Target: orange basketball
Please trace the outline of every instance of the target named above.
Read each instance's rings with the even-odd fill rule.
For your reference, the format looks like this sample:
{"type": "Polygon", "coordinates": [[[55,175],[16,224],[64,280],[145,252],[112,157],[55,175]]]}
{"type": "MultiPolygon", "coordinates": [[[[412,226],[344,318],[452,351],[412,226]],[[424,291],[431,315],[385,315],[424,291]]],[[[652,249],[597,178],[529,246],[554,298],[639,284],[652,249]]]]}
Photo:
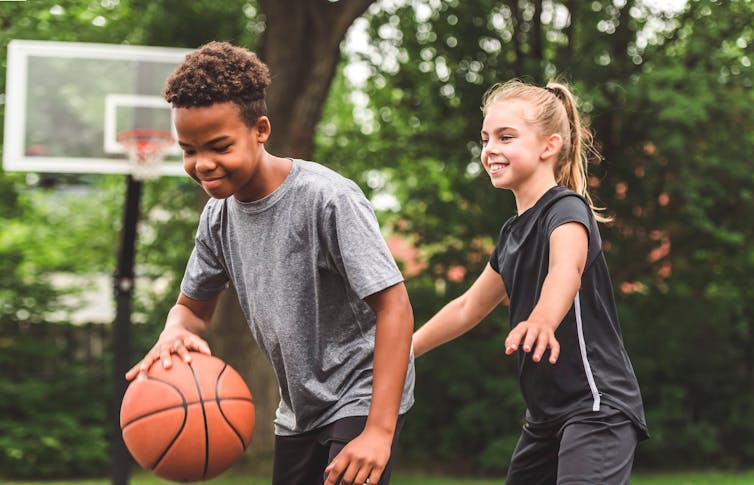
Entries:
{"type": "Polygon", "coordinates": [[[159,362],[151,366],[146,379],[136,378],[127,388],[120,411],[120,424],[125,444],[138,464],[158,477],[179,482],[192,482],[214,478],[226,470],[240,458],[250,442],[255,422],[255,409],[250,391],[241,377],[234,369],[218,358],[191,352],[192,361],[187,365],[177,354],[172,354],[173,366],[166,370],[159,362]]]}

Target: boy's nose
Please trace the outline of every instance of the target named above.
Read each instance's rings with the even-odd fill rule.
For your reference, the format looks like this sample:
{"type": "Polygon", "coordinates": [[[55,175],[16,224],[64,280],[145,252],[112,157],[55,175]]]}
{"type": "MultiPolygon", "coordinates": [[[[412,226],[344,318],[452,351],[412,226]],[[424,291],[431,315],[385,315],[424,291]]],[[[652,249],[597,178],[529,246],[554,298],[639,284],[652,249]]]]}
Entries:
{"type": "Polygon", "coordinates": [[[199,172],[204,173],[213,171],[217,166],[215,162],[213,161],[211,157],[205,156],[198,156],[196,163],[196,171],[199,172]]]}

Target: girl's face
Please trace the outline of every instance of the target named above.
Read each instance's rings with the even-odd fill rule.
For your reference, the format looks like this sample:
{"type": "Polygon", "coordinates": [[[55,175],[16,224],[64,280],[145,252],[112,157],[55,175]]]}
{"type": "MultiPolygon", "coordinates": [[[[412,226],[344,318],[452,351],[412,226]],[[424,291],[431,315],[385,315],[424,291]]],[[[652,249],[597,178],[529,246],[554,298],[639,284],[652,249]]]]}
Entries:
{"type": "Polygon", "coordinates": [[[514,190],[521,189],[528,182],[536,181],[549,170],[552,177],[552,167],[544,163],[542,156],[546,151],[547,142],[536,127],[529,123],[531,107],[527,102],[516,99],[498,101],[489,107],[483,122],[481,133],[482,146],[481,161],[490,178],[494,187],[514,190]]]}

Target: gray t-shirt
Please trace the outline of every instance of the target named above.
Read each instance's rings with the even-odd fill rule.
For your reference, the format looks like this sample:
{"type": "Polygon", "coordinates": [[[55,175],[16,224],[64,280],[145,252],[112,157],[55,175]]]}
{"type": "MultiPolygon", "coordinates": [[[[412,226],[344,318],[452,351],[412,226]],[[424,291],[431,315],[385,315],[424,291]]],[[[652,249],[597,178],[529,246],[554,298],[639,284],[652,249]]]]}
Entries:
{"type": "MultiPolygon", "coordinates": [[[[201,216],[195,243],[181,286],[182,293],[193,299],[206,300],[214,297],[230,283],[235,287],[245,316],[258,345],[270,361],[278,377],[281,399],[276,415],[276,433],[282,435],[297,434],[323,426],[343,417],[368,414],[372,390],[373,356],[376,317],[364,298],[404,280],[382,237],[371,205],[356,184],[324,166],[308,161],[294,160],[290,174],[273,193],[258,201],[240,202],[233,197],[209,200],[201,216]]],[[[414,370],[412,354],[399,410],[404,414],[413,404],[414,370]]]]}

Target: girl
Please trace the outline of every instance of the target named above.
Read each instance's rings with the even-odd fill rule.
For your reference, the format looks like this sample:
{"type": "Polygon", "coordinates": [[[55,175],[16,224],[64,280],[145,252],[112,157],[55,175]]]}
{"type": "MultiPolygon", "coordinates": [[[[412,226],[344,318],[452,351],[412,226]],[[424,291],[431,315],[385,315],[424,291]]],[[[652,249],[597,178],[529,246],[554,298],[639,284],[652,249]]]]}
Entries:
{"type": "Polygon", "coordinates": [[[545,89],[515,80],[490,88],[483,100],[482,150],[481,159],[494,187],[510,190],[514,194],[518,213],[505,222],[489,262],[479,277],[463,295],[449,303],[414,334],[414,352],[417,357],[473,328],[500,303],[509,300],[512,329],[505,341],[506,354],[517,352],[520,385],[527,408],[525,425],[511,461],[505,485],[564,484],[628,484],[637,440],[648,437],[639,387],[623,343],[597,223],[608,220],[598,213],[587,191],[587,153],[592,149],[590,132],[582,125],[574,96],[565,84],[550,82],[545,89]]]}

